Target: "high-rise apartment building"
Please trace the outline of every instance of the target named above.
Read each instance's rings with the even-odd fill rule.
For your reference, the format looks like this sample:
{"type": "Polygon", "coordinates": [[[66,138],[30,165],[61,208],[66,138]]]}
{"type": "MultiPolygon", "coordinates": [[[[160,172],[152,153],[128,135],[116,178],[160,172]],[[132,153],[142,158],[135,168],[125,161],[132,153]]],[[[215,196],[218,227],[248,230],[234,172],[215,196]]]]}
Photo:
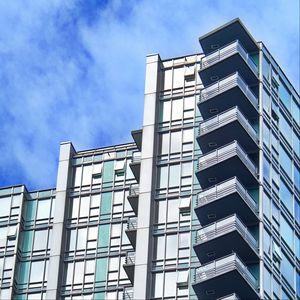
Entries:
{"type": "Polygon", "coordinates": [[[263,43],[255,41],[239,19],[236,19],[199,38],[203,53],[162,60],[158,54],[148,56],[146,63],[144,118],[142,130],[132,131],[134,143],[77,152],[70,142],[61,144],[56,189],[29,192],[24,185],[0,189],[0,299],[193,299],[285,299],[296,299],[300,297],[299,203],[300,199],[300,128],[299,95],[263,43]]]}

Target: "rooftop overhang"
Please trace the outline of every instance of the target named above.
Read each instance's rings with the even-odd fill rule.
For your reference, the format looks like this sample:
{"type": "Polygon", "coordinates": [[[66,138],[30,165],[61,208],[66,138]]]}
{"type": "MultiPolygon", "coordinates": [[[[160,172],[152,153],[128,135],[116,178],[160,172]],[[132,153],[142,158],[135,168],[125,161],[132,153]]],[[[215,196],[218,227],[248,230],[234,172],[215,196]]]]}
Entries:
{"type": "Polygon", "coordinates": [[[230,43],[235,40],[239,40],[248,53],[255,52],[259,50],[257,43],[248,31],[239,18],[236,18],[220,27],[219,27],[200,37],[199,41],[204,53],[206,55],[213,51],[230,43]]]}

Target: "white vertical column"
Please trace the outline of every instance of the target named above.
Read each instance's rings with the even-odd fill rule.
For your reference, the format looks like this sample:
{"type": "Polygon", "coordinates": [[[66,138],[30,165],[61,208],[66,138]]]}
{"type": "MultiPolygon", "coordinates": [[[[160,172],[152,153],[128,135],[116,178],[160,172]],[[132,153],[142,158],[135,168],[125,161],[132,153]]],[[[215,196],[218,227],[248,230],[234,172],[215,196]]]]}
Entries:
{"type": "Polygon", "coordinates": [[[59,299],[61,295],[59,295],[62,278],[61,269],[63,262],[62,251],[63,253],[63,235],[66,205],[68,195],[67,191],[69,186],[69,176],[72,164],[71,163],[71,159],[75,152],[71,142],[65,142],[60,144],[60,154],[59,159],[57,179],[56,190],[56,196],[54,210],[53,224],[52,235],[50,243],[50,257],[48,267],[48,275],[47,286],[46,299],[59,299]]]}
{"type": "Polygon", "coordinates": [[[133,299],[137,299],[141,300],[150,298],[151,262],[152,238],[151,233],[151,227],[153,215],[153,195],[154,183],[153,181],[155,169],[155,144],[157,101],[157,94],[159,78],[159,72],[160,58],[158,54],[156,54],[147,56],[146,65],[146,72],[145,87],[143,133],[141,157],[141,167],[139,189],[139,197],[138,220],[137,232],[136,251],[134,286],[134,294],[133,299]]]}

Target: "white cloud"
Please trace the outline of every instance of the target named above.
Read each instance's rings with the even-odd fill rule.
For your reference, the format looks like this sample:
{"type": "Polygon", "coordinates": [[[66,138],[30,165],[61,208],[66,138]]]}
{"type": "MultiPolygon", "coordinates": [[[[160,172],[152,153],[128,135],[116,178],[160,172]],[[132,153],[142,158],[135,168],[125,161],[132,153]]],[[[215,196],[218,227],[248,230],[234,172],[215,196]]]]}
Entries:
{"type": "Polygon", "coordinates": [[[142,123],[143,93],[145,64],[145,56],[149,53],[160,52],[162,59],[201,51],[197,37],[239,15],[257,40],[263,40],[269,49],[295,85],[299,83],[299,22],[299,5],[297,0],[291,0],[287,6],[285,1],[240,1],[236,0],[224,1],[173,1],[169,0],[153,1],[109,1],[97,6],[94,1],[36,1],[0,2],[0,116],[1,120],[0,131],[2,138],[0,144],[1,158],[0,185],[24,182],[33,188],[41,188],[55,185],[59,142],[70,139],[77,149],[86,149],[130,140],[130,130],[140,127],[142,123]]]}

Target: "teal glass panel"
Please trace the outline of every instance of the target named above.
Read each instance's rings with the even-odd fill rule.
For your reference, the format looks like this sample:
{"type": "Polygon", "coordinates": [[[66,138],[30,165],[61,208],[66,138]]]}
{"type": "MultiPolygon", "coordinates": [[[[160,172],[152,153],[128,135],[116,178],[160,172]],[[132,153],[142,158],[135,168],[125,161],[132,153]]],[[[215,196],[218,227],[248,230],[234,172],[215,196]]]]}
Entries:
{"type": "Polygon", "coordinates": [[[94,294],[94,298],[92,299],[97,300],[105,300],[105,293],[103,292],[101,293],[96,293],[94,294]]]}
{"type": "Polygon", "coordinates": [[[110,224],[104,224],[106,225],[101,225],[99,226],[98,235],[98,252],[101,251],[99,252],[107,251],[109,244],[109,238],[110,224]]]}
{"type": "MultiPolygon", "coordinates": [[[[13,298],[13,299],[18,300],[27,300],[27,294],[15,294],[13,298]]],[[[4,297],[3,299],[5,299],[4,297]]]]}
{"type": "Polygon", "coordinates": [[[112,185],[112,183],[114,175],[114,161],[105,161],[103,165],[103,187],[107,187],[112,185]]]}
{"type": "Polygon", "coordinates": [[[95,286],[99,287],[100,286],[104,286],[106,281],[107,271],[107,258],[99,258],[96,263],[95,286]]]}
{"type": "Polygon", "coordinates": [[[20,262],[19,265],[18,280],[18,284],[20,285],[27,284],[29,280],[29,270],[30,262],[20,262]]]}
{"type": "Polygon", "coordinates": [[[30,252],[32,248],[33,240],[33,231],[23,231],[22,234],[22,239],[21,250],[24,254],[30,252]]]}
{"type": "Polygon", "coordinates": [[[102,215],[103,216],[109,216],[111,212],[112,198],[112,192],[108,192],[106,193],[102,193],[101,198],[101,218],[103,219],[102,215]]]}
{"type": "Polygon", "coordinates": [[[37,205],[37,201],[29,201],[25,202],[26,206],[25,215],[24,217],[25,221],[33,221],[35,218],[37,205]]]}

